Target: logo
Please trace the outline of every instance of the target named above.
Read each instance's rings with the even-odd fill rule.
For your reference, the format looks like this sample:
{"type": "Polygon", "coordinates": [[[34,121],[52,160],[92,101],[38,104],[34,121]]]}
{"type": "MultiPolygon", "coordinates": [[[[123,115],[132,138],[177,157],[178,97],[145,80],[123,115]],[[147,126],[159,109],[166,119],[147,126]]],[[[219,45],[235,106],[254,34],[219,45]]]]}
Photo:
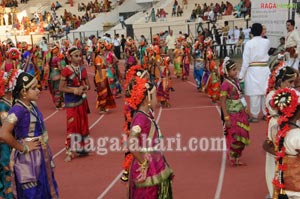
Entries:
{"type": "Polygon", "coordinates": [[[261,3],[260,6],[261,9],[275,9],[282,8],[291,9],[295,9],[297,8],[297,4],[295,3],[286,4],[280,3],[276,3],[271,2],[267,3],[261,3]]]}

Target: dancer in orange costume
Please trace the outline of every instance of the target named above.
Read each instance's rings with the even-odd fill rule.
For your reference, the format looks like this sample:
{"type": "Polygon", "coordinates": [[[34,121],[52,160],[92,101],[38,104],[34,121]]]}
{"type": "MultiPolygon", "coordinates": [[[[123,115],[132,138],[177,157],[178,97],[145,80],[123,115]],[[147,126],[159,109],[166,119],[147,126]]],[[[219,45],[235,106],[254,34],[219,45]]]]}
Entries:
{"type": "Polygon", "coordinates": [[[108,68],[107,61],[105,55],[105,45],[104,41],[99,41],[98,44],[97,48],[95,52],[96,53],[95,62],[95,80],[97,95],[97,99],[96,108],[99,109],[100,113],[105,113],[110,109],[116,108],[116,104],[112,93],[109,84],[107,76],[107,66],[108,68]]]}

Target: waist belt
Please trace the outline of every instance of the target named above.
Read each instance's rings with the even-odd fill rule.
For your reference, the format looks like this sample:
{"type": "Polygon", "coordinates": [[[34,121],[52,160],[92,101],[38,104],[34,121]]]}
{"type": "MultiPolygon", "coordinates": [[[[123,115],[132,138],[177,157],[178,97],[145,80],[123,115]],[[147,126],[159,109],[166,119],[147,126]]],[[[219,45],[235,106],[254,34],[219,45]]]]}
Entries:
{"type": "Polygon", "coordinates": [[[250,63],[249,67],[264,67],[268,66],[268,63],[266,62],[253,62],[251,63],[250,63]]]}
{"type": "Polygon", "coordinates": [[[37,140],[41,142],[42,144],[46,144],[48,141],[48,133],[45,131],[42,135],[33,137],[28,137],[21,139],[25,141],[30,141],[37,140]]]}

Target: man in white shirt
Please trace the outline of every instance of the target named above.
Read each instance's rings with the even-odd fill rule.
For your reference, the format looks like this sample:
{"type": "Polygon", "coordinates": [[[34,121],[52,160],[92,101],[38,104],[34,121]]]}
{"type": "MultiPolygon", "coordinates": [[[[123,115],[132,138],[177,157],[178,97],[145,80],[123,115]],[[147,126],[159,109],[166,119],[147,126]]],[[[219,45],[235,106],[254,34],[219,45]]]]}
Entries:
{"type": "Polygon", "coordinates": [[[112,40],[114,47],[114,52],[117,58],[120,59],[121,59],[120,55],[121,51],[120,47],[121,43],[119,38],[119,34],[115,34],[114,39],[112,40]]]}
{"type": "Polygon", "coordinates": [[[243,55],[243,61],[241,70],[239,74],[239,78],[240,80],[244,79],[245,85],[245,95],[250,96],[250,112],[252,116],[250,119],[250,122],[259,122],[258,117],[261,110],[266,117],[265,102],[265,95],[267,87],[270,71],[267,63],[269,58],[268,51],[270,47],[270,41],[267,39],[261,37],[262,29],[262,25],[258,23],[254,23],[252,26],[251,31],[254,37],[245,44],[243,55]]]}
{"type": "Polygon", "coordinates": [[[86,53],[87,51],[86,57],[88,64],[89,66],[91,61],[93,50],[93,44],[91,40],[87,37],[85,39],[86,53]]]}
{"type": "Polygon", "coordinates": [[[198,21],[197,33],[199,33],[199,31],[203,32],[204,30],[202,26],[203,22],[203,20],[201,16],[200,17],[199,15],[198,19],[197,23],[198,21]],[[200,29],[202,30],[199,30],[200,29]]]}
{"type": "Polygon", "coordinates": [[[214,22],[215,20],[215,15],[212,9],[211,8],[208,14],[208,18],[209,22],[214,22]]]}
{"type": "Polygon", "coordinates": [[[294,29],[295,23],[295,21],[290,19],[291,20],[287,20],[286,25],[288,33],[287,34],[285,45],[286,52],[290,54],[289,55],[287,61],[286,60],[287,65],[292,67],[297,70],[298,70],[299,66],[299,62],[300,44],[300,38],[298,32],[294,29]]]}
{"type": "Polygon", "coordinates": [[[122,28],[123,30],[125,26],[126,28],[125,19],[124,21],[124,16],[120,15],[119,18],[119,20],[122,26],[122,28]]]}
{"type": "Polygon", "coordinates": [[[173,52],[175,48],[176,38],[173,34],[173,30],[170,30],[170,31],[165,41],[168,48],[168,54],[170,58],[171,63],[173,63],[173,52]]]}
{"type": "Polygon", "coordinates": [[[243,29],[243,32],[245,36],[245,41],[248,41],[250,39],[250,35],[251,29],[250,28],[247,28],[243,29]]]}
{"type": "Polygon", "coordinates": [[[43,59],[45,57],[48,50],[47,40],[46,37],[42,37],[42,41],[41,39],[39,46],[42,52],[43,59]]]}

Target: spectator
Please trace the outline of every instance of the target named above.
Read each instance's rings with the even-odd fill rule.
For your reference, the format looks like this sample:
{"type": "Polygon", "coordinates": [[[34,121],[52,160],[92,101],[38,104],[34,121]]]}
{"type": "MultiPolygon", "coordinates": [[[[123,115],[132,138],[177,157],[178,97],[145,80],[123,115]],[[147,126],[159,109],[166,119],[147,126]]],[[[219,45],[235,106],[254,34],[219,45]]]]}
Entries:
{"type": "Polygon", "coordinates": [[[166,17],[168,13],[162,8],[162,10],[161,8],[159,14],[162,21],[166,21],[166,17]]]}
{"type": "Polygon", "coordinates": [[[55,3],[53,2],[51,5],[51,10],[54,11],[55,11],[56,7],[55,3]]]}
{"type": "Polygon", "coordinates": [[[115,36],[113,40],[114,48],[114,52],[117,58],[120,59],[121,59],[121,54],[120,56],[121,50],[121,42],[119,38],[119,34],[115,34],[115,36]]]}
{"type": "Polygon", "coordinates": [[[242,5],[240,13],[240,17],[241,17],[245,18],[247,14],[248,8],[244,5],[242,5]]]}
{"type": "Polygon", "coordinates": [[[155,11],[153,7],[151,10],[151,20],[152,22],[156,22],[156,20],[155,11]]]}
{"type": "Polygon", "coordinates": [[[199,16],[198,19],[198,23],[197,32],[201,31],[202,33],[204,31],[203,26],[202,28],[203,20],[201,16],[199,16]],[[201,29],[201,30],[200,31],[200,29],[201,29]]]}
{"type": "Polygon", "coordinates": [[[124,17],[125,16],[121,15],[119,16],[119,20],[122,26],[122,28],[123,30],[125,26],[126,28],[125,19],[124,21],[124,17]]]}
{"type": "Polygon", "coordinates": [[[71,29],[70,25],[67,23],[65,28],[66,36],[70,33],[71,29]]]}
{"type": "Polygon", "coordinates": [[[56,0],[56,5],[55,6],[56,10],[60,8],[61,7],[62,7],[60,3],[57,1],[56,0]]]}
{"type": "Polygon", "coordinates": [[[40,45],[39,45],[42,52],[43,59],[46,55],[48,50],[47,40],[46,37],[42,37],[42,40],[40,41],[40,45]]]}
{"type": "Polygon", "coordinates": [[[121,37],[121,41],[122,53],[124,53],[125,49],[126,40],[124,35],[122,33],[121,37]]]}
{"type": "Polygon", "coordinates": [[[215,22],[215,14],[213,10],[214,9],[209,9],[208,17],[208,21],[211,22],[215,22]]]}
{"type": "Polygon", "coordinates": [[[148,23],[149,19],[149,13],[147,11],[145,14],[145,23],[148,23]]]}
{"type": "Polygon", "coordinates": [[[190,17],[189,22],[194,22],[197,17],[195,8],[192,12],[192,13],[190,17]]]}
{"type": "Polygon", "coordinates": [[[166,43],[168,50],[168,54],[170,58],[170,62],[173,63],[173,52],[175,48],[176,38],[173,34],[173,30],[170,30],[170,31],[167,37],[166,38],[166,43]]]}
{"type": "Polygon", "coordinates": [[[176,5],[174,4],[172,8],[172,16],[176,16],[176,5]]]}
{"type": "Polygon", "coordinates": [[[182,16],[183,12],[183,10],[180,6],[179,4],[177,7],[177,16],[182,16]]]}

